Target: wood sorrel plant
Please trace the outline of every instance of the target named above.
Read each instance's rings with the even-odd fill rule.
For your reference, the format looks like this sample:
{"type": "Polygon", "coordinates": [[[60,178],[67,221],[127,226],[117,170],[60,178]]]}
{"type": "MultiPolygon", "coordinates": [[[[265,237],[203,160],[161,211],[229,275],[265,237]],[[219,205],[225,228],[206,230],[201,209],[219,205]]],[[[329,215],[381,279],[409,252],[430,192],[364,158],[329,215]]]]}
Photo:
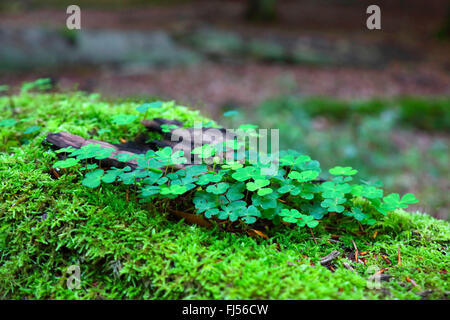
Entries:
{"type": "MultiPolygon", "coordinates": [[[[183,203],[192,203],[191,209],[209,219],[240,221],[246,224],[253,224],[259,219],[271,220],[276,224],[282,222],[293,224],[301,228],[307,227],[314,228],[318,226],[321,219],[331,213],[338,216],[353,218],[363,225],[373,225],[380,214],[385,215],[389,212],[399,208],[403,209],[418,201],[413,194],[407,194],[402,197],[395,193],[383,197],[383,189],[365,182],[361,184],[353,183],[353,176],[357,174],[357,170],[350,167],[337,166],[328,170],[332,177],[329,181],[318,180],[321,171],[319,162],[295,151],[280,151],[276,173],[272,175],[263,174],[263,168],[271,164],[253,163],[245,160],[220,163],[215,162],[213,167],[203,164],[192,165],[179,169],[179,165],[187,162],[182,151],[174,151],[169,147],[139,155],[118,154],[116,158],[123,163],[134,159],[138,163],[134,170],[128,166],[105,170],[94,164],[88,164],[87,159],[101,160],[112,155],[113,149],[103,149],[98,145],[88,145],[78,149],[65,148],[58,152],[63,152],[68,156],[66,160],[55,162],[54,167],[69,168],[83,163],[85,172],[82,184],[90,188],[97,188],[102,184],[122,183],[126,185],[134,185],[138,191],[140,202],[158,201],[183,197],[183,203]]],[[[214,156],[220,148],[226,148],[230,141],[226,141],[216,145],[206,145],[192,150],[191,154],[214,156]]]]}
{"type": "MultiPolygon", "coordinates": [[[[102,183],[109,184],[118,182],[128,185],[133,184],[137,185],[141,202],[155,201],[159,199],[174,199],[182,196],[191,200],[197,214],[202,214],[207,218],[215,217],[220,220],[241,221],[247,224],[252,224],[258,219],[274,220],[278,222],[283,221],[294,224],[301,228],[305,227],[314,228],[326,214],[335,213],[354,218],[362,224],[370,225],[376,222],[375,217],[377,212],[384,215],[398,208],[405,208],[418,201],[413,194],[407,194],[402,197],[395,193],[383,197],[383,190],[367,183],[359,184],[351,183],[352,177],[358,171],[350,167],[335,167],[329,170],[334,179],[322,183],[316,180],[320,173],[319,163],[293,151],[284,152],[280,159],[280,167],[277,174],[273,176],[262,175],[260,164],[239,163],[233,162],[219,165],[214,172],[205,164],[194,165],[181,169],[175,169],[175,165],[186,162],[180,151],[173,153],[169,146],[158,151],[150,151],[143,155],[136,155],[138,166],[134,171],[128,166],[121,168],[112,168],[108,170],[98,169],[96,164],[85,164],[86,173],[82,181],[83,185],[90,188],[98,188],[102,183]]],[[[113,151],[93,145],[89,145],[76,150],[66,149],[60,151],[68,153],[68,159],[54,163],[54,167],[67,168],[79,165],[82,160],[93,158],[98,160],[110,155],[113,151]]],[[[118,156],[118,161],[130,161],[129,157],[118,156]]]]}

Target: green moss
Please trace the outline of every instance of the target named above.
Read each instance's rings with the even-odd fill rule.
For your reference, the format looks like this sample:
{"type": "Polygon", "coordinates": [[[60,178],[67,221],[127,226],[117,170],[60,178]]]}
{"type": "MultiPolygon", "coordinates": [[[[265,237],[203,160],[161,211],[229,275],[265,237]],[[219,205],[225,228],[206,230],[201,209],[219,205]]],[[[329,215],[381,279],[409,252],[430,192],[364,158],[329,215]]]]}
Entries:
{"type": "MultiPolygon", "coordinates": [[[[449,264],[448,247],[450,240],[449,222],[436,220],[426,215],[397,211],[367,230],[364,236],[355,236],[353,226],[344,226],[338,242],[331,241],[331,234],[319,228],[315,233],[315,242],[309,232],[294,230],[281,226],[264,232],[269,236],[269,240],[256,239],[244,234],[234,234],[190,225],[174,219],[168,214],[166,205],[138,204],[132,192],[127,202],[125,186],[103,186],[98,195],[82,186],[76,175],[65,175],[58,179],[52,179],[49,172],[56,155],[40,145],[46,133],[65,130],[79,135],[111,141],[131,138],[142,129],[138,123],[126,126],[127,130],[112,124],[112,118],[119,114],[138,114],[135,110],[137,103],[129,102],[113,105],[101,101],[97,95],[69,94],[48,94],[34,95],[25,93],[19,96],[0,98],[0,120],[14,118],[20,122],[13,128],[2,128],[0,166],[0,297],[12,299],[93,299],[97,298],[118,299],[124,298],[167,299],[260,299],[420,299],[419,291],[432,290],[428,298],[443,298],[450,289],[447,269],[449,264]],[[353,251],[353,239],[360,252],[368,251],[367,265],[351,262],[358,273],[354,273],[341,266],[345,259],[337,259],[335,273],[320,265],[320,258],[337,249],[347,254],[353,251]],[[368,267],[388,268],[380,253],[385,253],[393,264],[387,272],[394,277],[390,281],[381,283],[384,290],[367,289],[368,267]],[[81,289],[68,290],[66,283],[69,276],[66,269],[72,265],[79,265],[81,269],[81,289]],[[21,132],[21,128],[39,124],[43,129],[29,138],[21,132]],[[400,246],[402,264],[397,267],[397,253],[400,246]],[[407,281],[406,277],[414,279],[417,288],[407,281]],[[100,129],[110,130],[99,134],[100,129]],[[19,121],[32,117],[26,122],[19,121]]],[[[196,120],[203,120],[198,113],[185,108],[173,107],[152,110],[152,116],[175,118],[191,124],[196,120]]]]}

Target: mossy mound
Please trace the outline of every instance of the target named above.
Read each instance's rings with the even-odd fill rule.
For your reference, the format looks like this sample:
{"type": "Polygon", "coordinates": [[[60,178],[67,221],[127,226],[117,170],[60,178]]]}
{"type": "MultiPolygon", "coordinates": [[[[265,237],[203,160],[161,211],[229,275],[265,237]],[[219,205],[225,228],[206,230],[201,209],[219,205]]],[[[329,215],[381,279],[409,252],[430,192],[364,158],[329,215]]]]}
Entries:
{"type": "MultiPolygon", "coordinates": [[[[100,100],[99,95],[71,94],[24,94],[0,98],[0,120],[13,118],[18,121],[15,127],[1,127],[0,167],[0,297],[8,299],[137,299],[397,299],[446,298],[450,289],[448,271],[449,260],[450,224],[422,214],[395,211],[359,235],[354,235],[359,226],[338,226],[334,235],[318,229],[313,236],[307,231],[292,230],[283,226],[264,231],[269,239],[220,231],[218,227],[208,229],[173,219],[164,205],[141,204],[122,186],[104,186],[98,194],[82,186],[77,175],[62,175],[58,180],[51,177],[51,168],[56,158],[55,153],[40,145],[46,133],[62,131],[112,142],[133,138],[141,129],[137,123],[125,129],[112,125],[111,118],[119,114],[136,114],[137,103],[127,102],[114,105],[100,100]],[[68,267],[77,264],[81,271],[81,288],[72,290],[67,287],[68,267]],[[369,289],[367,279],[379,269],[390,275],[389,281],[383,281],[379,289],[369,289]],[[334,261],[332,269],[320,265],[320,259],[335,249],[344,254],[334,261]],[[355,244],[362,263],[353,262],[355,244]],[[25,133],[32,126],[40,126],[41,130],[25,133]],[[345,268],[344,263],[352,265],[354,272],[345,268]]],[[[180,120],[190,124],[197,120],[209,121],[196,112],[175,106],[153,110],[154,116],[180,120]]]]}

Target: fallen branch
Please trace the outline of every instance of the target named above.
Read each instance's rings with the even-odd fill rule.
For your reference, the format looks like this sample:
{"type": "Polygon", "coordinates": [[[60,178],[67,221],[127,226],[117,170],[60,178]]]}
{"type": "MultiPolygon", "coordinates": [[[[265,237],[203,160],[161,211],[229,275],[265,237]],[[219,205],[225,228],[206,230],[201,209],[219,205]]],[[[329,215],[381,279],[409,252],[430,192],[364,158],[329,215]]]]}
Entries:
{"type": "Polygon", "coordinates": [[[356,245],[356,244],[352,238],[352,242],[355,250],[355,260],[356,262],[360,261],[358,259],[358,249],[356,245]]]}

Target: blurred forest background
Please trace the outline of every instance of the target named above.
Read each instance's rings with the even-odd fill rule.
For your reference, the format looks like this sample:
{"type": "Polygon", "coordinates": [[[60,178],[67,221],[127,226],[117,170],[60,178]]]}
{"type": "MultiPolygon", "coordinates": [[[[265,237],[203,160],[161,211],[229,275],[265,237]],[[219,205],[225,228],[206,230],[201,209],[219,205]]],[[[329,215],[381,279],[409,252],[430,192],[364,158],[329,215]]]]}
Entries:
{"type": "Polygon", "coordinates": [[[449,199],[450,79],[450,3],[446,0],[368,1],[362,0],[95,0],[0,0],[0,83],[11,88],[0,93],[5,95],[20,89],[20,83],[50,76],[58,91],[78,89],[88,92],[99,92],[109,99],[129,99],[147,101],[155,99],[176,99],[179,103],[197,108],[230,129],[241,123],[256,123],[262,128],[280,128],[280,147],[300,150],[320,161],[325,172],[333,165],[348,165],[360,169],[359,177],[375,183],[381,180],[390,192],[414,192],[421,201],[415,208],[442,219],[448,219],[449,199]],[[72,31],[66,28],[66,7],[71,4],[80,5],[82,12],[82,30],[72,31]],[[369,31],[366,27],[366,8],[372,4],[380,5],[382,30],[369,31]],[[240,111],[233,117],[222,116],[228,110],[240,111]]]}

